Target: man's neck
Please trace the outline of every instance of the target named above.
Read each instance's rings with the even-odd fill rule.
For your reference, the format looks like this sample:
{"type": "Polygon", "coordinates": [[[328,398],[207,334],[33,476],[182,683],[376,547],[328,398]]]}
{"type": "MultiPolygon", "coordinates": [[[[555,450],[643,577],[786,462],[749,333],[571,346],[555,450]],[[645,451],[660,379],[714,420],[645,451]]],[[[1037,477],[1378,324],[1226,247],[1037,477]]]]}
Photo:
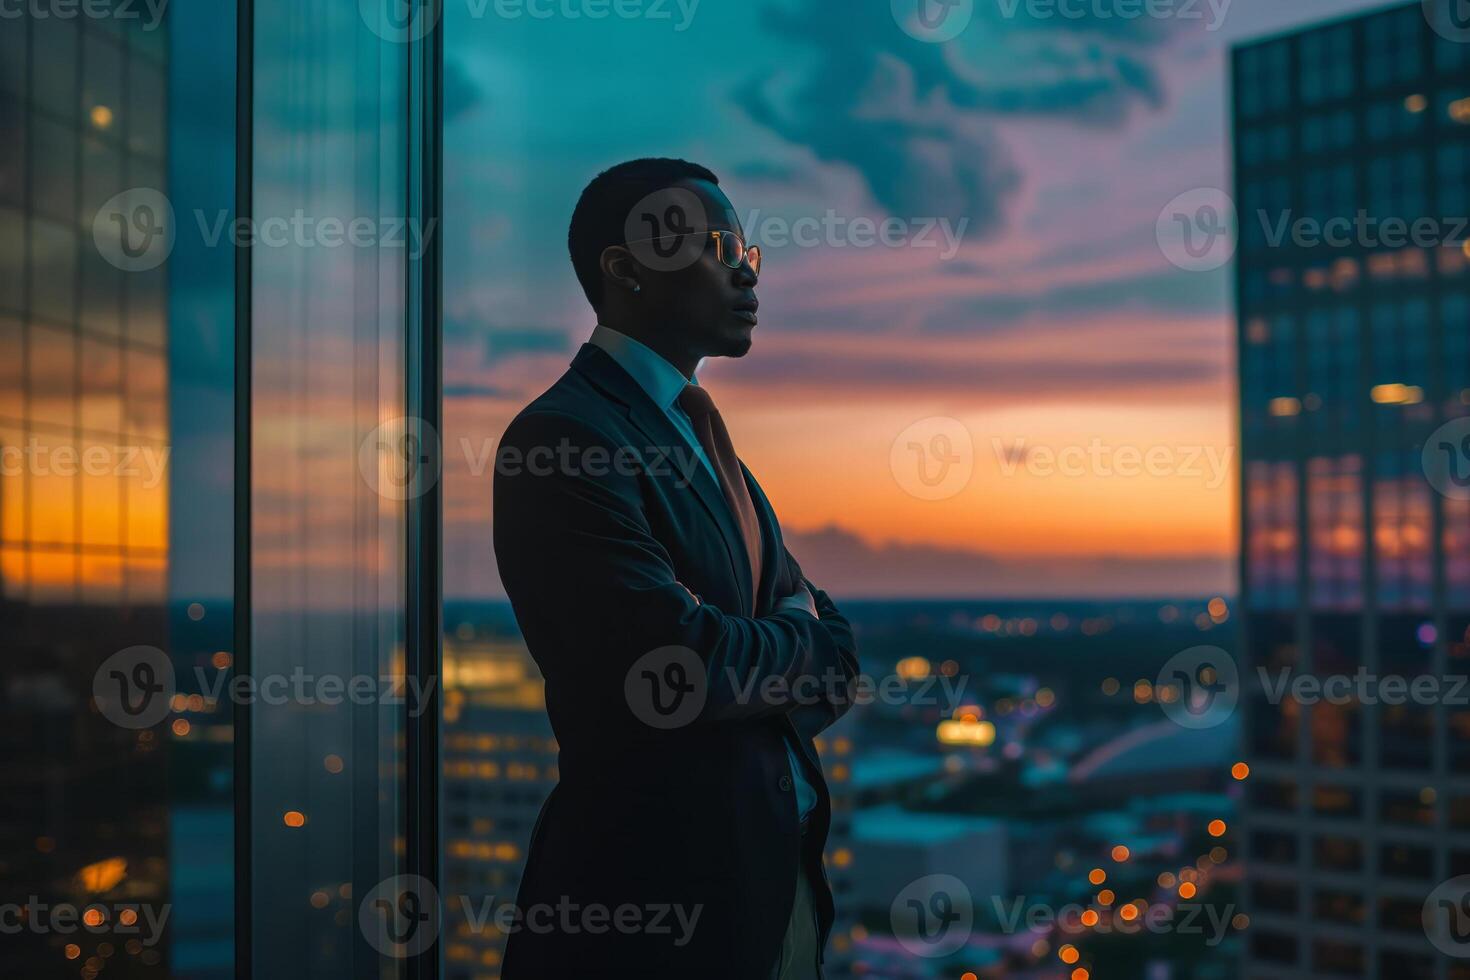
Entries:
{"type": "Polygon", "coordinates": [[[702,358],[692,355],[685,351],[668,349],[668,344],[661,344],[659,338],[647,336],[636,330],[620,325],[604,323],[609,329],[614,330],[647,347],[681,372],[685,378],[692,381],[702,358]]]}

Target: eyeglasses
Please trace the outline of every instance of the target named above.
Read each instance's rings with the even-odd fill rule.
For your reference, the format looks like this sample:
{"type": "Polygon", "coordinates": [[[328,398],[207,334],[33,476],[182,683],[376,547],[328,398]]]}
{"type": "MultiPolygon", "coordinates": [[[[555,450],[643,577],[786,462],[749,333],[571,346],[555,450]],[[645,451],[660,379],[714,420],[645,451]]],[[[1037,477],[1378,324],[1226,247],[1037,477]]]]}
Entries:
{"type": "MultiPolygon", "coordinates": [[[[761,248],[754,244],[747,245],[737,233],[726,230],[708,231],[708,236],[714,240],[717,258],[722,264],[731,269],[738,269],[748,260],[753,273],[759,277],[761,269],[761,248]]],[[[677,233],[628,241],[625,245],[662,241],[666,239],[680,237],[677,233]]]]}

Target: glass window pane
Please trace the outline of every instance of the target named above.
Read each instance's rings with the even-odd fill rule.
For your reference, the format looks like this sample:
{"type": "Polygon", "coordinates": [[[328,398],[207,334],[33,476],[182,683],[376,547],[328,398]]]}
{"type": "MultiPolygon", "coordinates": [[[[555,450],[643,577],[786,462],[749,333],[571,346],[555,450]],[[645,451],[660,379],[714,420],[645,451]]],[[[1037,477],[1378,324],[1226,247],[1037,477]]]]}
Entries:
{"type": "Polygon", "coordinates": [[[26,373],[29,385],[31,421],[45,423],[53,430],[65,430],[77,425],[76,397],[77,354],[75,336],[71,331],[33,322],[29,330],[27,348],[28,360],[26,373]]]}
{"type": "Polygon", "coordinates": [[[81,369],[80,426],[91,433],[119,433],[122,428],[122,352],[118,342],[84,335],[80,338],[81,369]]]}
{"type": "MultiPolygon", "coordinates": [[[[318,676],[394,679],[403,672],[405,503],[388,476],[394,422],[404,414],[405,251],[372,234],[333,248],[334,228],[360,221],[376,228],[407,215],[407,47],[366,29],[360,4],[301,4],[293,0],[256,0],[254,220],[265,244],[253,249],[253,633],[256,676],[287,675],[304,663],[318,676]]],[[[382,934],[363,935],[356,910],[363,898],[402,869],[404,706],[375,697],[326,713],[306,703],[258,704],[253,711],[254,961],[259,976],[315,973],[397,976],[405,963],[378,954],[382,934]],[[280,895],[307,897],[320,888],[338,915],[314,915],[280,895]]]]}
{"type": "Polygon", "coordinates": [[[68,125],[37,117],[33,123],[32,137],[34,153],[33,180],[33,208],[40,214],[62,223],[69,224],[77,220],[76,180],[78,140],[75,131],[68,125]]]}
{"type": "Polygon", "coordinates": [[[35,105],[66,122],[75,120],[77,95],[76,66],[79,29],[79,18],[46,17],[42,18],[27,18],[32,30],[32,80],[31,89],[35,105]]]}
{"type": "Polygon", "coordinates": [[[20,211],[0,206],[0,309],[7,309],[19,315],[23,312],[21,308],[25,270],[24,215],[20,211]]]}
{"type": "Polygon", "coordinates": [[[165,130],[168,123],[166,104],[162,112],[155,108],[162,104],[163,83],[160,69],[146,59],[135,58],[129,60],[128,95],[128,113],[125,122],[128,145],[131,152],[154,157],[162,156],[165,144],[165,130]]]}
{"type": "Polygon", "coordinates": [[[23,102],[27,92],[28,44],[28,20],[11,25],[6,31],[0,31],[0,93],[5,93],[0,98],[15,97],[16,102],[23,102]]]}
{"type": "Polygon", "coordinates": [[[87,32],[82,41],[83,81],[80,107],[83,125],[103,134],[110,134],[120,110],[123,91],[123,65],[117,42],[110,38],[87,32]]]}
{"type": "Polygon", "coordinates": [[[0,315],[0,420],[21,420],[24,416],[24,398],[23,383],[26,367],[23,322],[15,317],[0,315]]]}
{"type": "Polygon", "coordinates": [[[74,318],[78,236],[71,226],[35,218],[30,222],[30,298],[32,314],[56,323],[69,324],[74,318]]]}
{"type": "Polygon", "coordinates": [[[27,538],[30,542],[50,544],[75,544],[78,540],[78,443],[71,436],[44,430],[32,430],[25,446],[33,455],[28,467],[27,499],[29,503],[29,531],[27,538]]]}
{"type": "Polygon", "coordinates": [[[18,206],[22,200],[27,170],[27,132],[24,122],[24,104],[8,93],[0,92],[0,144],[6,148],[6,152],[0,156],[0,205],[18,206]]]}
{"type": "Polygon", "coordinates": [[[26,542],[26,497],[28,458],[26,451],[26,436],[21,428],[8,424],[0,424],[0,541],[12,545],[26,542]]]}
{"type": "Polygon", "coordinates": [[[164,358],[158,352],[130,345],[125,352],[125,418],[122,428],[128,432],[156,439],[166,438],[168,427],[168,394],[164,358]]]}

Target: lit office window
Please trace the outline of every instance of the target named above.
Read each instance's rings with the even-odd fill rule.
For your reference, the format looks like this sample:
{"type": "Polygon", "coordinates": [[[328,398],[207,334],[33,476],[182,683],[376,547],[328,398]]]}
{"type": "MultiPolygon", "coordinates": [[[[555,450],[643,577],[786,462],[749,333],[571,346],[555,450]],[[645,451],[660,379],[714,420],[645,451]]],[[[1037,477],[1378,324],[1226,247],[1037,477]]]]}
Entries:
{"type": "Polygon", "coordinates": [[[1431,492],[1423,478],[1420,452],[1413,450],[1391,450],[1377,453],[1374,480],[1374,550],[1379,579],[1378,600],[1380,608],[1426,610],[1430,607],[1432,584],[1431,492]]]}
{"type": "Polygon", "coordinates": [[[1256,461],[1248,465],[1246,487],[1248,511],[1251,531],[1248,544],[1251,580],[1250,601],[1254,607],[1262,609],[1291,608],[1296,596],[1296,548],[1297,538],[1295,469],[1293,464],[1256,461]]]}
{"type": "Polygon", "coordinates": [[[1362,461],[1360,456],[1352,455],[1340,458],[1316,458],[1308,461],[1308,496],[1310,509],[1309,581],[1314,608],[1350,610],[1361,609],[1363,601],[1361,564],[1365,546],[1362,498],[1362,461]]]}

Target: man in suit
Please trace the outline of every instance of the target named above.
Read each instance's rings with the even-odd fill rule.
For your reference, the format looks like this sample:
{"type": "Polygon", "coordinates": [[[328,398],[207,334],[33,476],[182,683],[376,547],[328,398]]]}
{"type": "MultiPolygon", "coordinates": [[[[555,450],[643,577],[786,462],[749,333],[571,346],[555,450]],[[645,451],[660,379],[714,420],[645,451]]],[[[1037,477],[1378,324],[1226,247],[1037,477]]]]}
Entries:
{"type": "Polygon", "coordinates": [[[545,677],[547,709],[559,746],[559,780],[536,822],[503,967],[506,980],[601,977],[789,980],[817,978],[835,908],[821,859],[832,813],[813,738],[848,709],[858,668],[852,629],[826,594],[810,583],[783,544],[779,521],[754,477],[739,461],[715,405],[694,374],[705,356],[741,357],[752,346],[760,259],[712,172],[684,160],[642,159],[611,167],[586,186],[568,231],[572,263],[598,323],[562,378],[515,417],[498,447],[494,488],[494,542],[499,571],[531,654],[545,677]]]}

